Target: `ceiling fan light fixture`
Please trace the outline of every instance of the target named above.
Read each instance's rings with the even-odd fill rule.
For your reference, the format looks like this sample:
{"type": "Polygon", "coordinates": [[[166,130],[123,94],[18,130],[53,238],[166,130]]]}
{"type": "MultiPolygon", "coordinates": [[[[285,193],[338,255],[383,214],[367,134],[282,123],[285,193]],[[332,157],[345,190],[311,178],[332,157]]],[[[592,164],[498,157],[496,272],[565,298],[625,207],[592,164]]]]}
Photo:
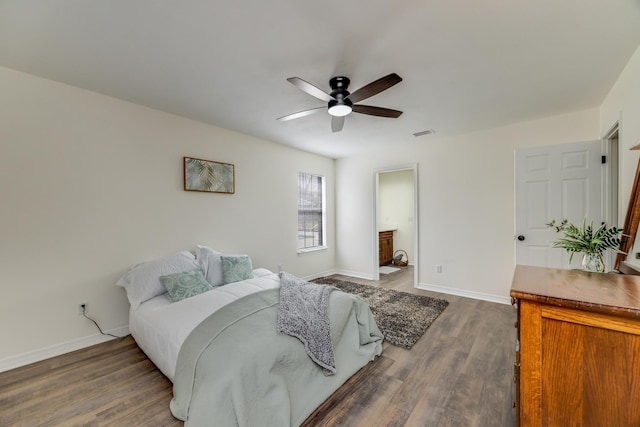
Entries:
{"type": "MultiPolygon", "coordinates": [[[[395,73],[391,73],[360,88],[351,94],[348,90],[350,82],[349,78],[342,76],[337,76],[330,79],[331,93],[328,93],[298,77],[291,77],[286,80],[306,93],[318,99],[328,102],[327,111],[332,117],[331,123],[333,132],[338,132],[342,130],[344,122],[344,117],[353,112],[366,115],[391,118],[397,118],[401,115],[402,111],[367,105],[357,104],[359,102],[376,95],[402,81],[402,78],[395,73]]],[[[285,121],[305,116],[323,109],[323,107],[318,107],[276,118],[280,121],[285,121]]]]}
{"type": "Polygon", "coordinates": [[[348,99],[341,93],[337,93],[331,96],[335,96],[335,99],[329,101],[328,107],[328,111],[330,115],[337,117],[342,117],[347,115],[351,113],[352,109],[353,103],[348,99]]]}
{"type": "Polygon", "coordinates": [[[342,104],[335,104],[337,105],[330,106],[328,109],[329,114],[333,116],[340,117],[346,116],[352,112],[352,108],[350,105],[342,104]]]}

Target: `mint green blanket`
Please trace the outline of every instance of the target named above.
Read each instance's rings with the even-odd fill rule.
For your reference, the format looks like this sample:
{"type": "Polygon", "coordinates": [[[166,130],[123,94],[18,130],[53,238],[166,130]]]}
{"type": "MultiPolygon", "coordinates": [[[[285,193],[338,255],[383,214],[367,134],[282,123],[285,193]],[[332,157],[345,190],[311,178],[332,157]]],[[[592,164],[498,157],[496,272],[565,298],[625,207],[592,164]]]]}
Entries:
{"type": "Polygon", "coordinates": [[[283,427],[300,425],[311,413],[352,375],[382,352],[382,336],[365,302],[359,297],[339,291],[331,292],[329,302],[331,331],[336,363],[336,375],[324,376],[321,368],[309,358],[302,343],[296,338],[276,333],[279,289],[271,289],[249,295],[223,307],[202,322],[188,337],[180,350],[174,381],[174,397],[170,405],[173,416],[185,421],[185,426],[240,426],[244,427],[263,426],[283,427]]]}

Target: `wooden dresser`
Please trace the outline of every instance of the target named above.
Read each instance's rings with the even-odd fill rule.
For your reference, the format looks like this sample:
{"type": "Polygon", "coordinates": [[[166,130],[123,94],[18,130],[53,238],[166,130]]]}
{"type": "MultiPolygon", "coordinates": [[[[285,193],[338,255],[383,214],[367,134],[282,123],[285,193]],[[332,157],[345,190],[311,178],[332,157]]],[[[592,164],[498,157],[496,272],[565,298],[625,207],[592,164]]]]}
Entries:
{"type": "Polygon", "coordinates": [[[609,273],[589,273],[578,270],[564,270],[525,266],[516,266],[511,291],[512,302],[517,306],[518,319],[516,323],[519,343],[514,370],[516,386],[516,424],[523,427],[538,426],[640,426],[640,277],[609,273]]]}

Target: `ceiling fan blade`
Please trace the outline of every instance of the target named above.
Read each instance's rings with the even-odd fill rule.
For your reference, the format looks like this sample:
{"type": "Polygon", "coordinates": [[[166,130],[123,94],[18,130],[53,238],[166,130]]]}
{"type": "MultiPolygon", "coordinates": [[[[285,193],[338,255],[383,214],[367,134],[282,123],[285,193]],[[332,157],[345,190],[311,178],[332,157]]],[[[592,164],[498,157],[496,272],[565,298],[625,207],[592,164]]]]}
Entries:
{"type": "Polygon", "coordinates": [[[332,132],[340,132],[343,128],[344,123],[345,119],[345,116],[332,116],[331,127],[332,125],[332,132]]]}
{"type": "Polygon", "coordinates": [[[395,73],[392,73],[366,85],[350,94],[347,98],[351,100],[354,104],[377,94],[385,90],[402,81],[402,78],[395,73]]]}
{"type": "Polygon", "coordinates": [[[400,111],[386,108],[364,105],[352,105],[352,111],[357,113],[390,118],[397,118],[404,112],[400,111]]]}
{"type": "Polygon", "coordinates": [[[298,77],[291,77],[286,80],[288,81],[303,91],[321,100],[326,101],[330,101],[335,99],[331,95],[302,79],[298,77]]]}
{"type": "Polygon", "coordinates": [[[320,111],[322,110],[326,110],[328,108],[324,106],[323,107],[319,107],[312,109],[305,110],[287,115],[278,118],[275,120],[282,121],[286,121],[303,117],[307,116],[320,111]]]}

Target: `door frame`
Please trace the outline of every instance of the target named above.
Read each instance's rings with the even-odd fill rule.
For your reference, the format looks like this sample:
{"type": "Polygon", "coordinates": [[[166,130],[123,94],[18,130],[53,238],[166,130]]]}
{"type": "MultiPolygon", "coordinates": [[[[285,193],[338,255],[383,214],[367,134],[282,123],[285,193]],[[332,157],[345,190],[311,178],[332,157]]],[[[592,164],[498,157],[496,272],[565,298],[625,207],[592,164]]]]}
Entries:
{"type": "Polygon", "coordinates": [[[379,189],[379,177],[381,173],[397,172],[408,170],[413,170],[414,186],[414,262],[414,281],[413,286],[418,287],[419,269],[419,223],[418,182],[418,163],[407,164],[380,168],[374,170],[374,189],[374,203],[372,211],[373,213],[373,219],[372,223],[373,231],[372,233],[374,242],[372,256],[372,260],[373,280],[379,280],[380,276],[379,271],[379,242],[377,225],[378,221],[379,189]]]}
{"type": "MultiPolygon", "coordinates": [[[[606,223],[608,227],[615,226],[622,228],[619,223],[619,148],[620,120],[617,120],[607,131],[601,138],[602,144],[602,154],[607,157],[602,176],[603,181],[602,184],[603,193],[602,210],[602,220],[606,223]]],[[[614,266],[616,255],[613,251],[607,250],[604,255],[605,259],[605,265],[612,269],[614,266]]]]}
{"type": "Polygon", "coordinates": [[[603,207],[602,218],[609,226],[618,224],[618,206],[619,168],[619,122],[617,122],[605,133],[601,139],[603,143],[602,152],[607,158],[603,175],[603,207]]]}

